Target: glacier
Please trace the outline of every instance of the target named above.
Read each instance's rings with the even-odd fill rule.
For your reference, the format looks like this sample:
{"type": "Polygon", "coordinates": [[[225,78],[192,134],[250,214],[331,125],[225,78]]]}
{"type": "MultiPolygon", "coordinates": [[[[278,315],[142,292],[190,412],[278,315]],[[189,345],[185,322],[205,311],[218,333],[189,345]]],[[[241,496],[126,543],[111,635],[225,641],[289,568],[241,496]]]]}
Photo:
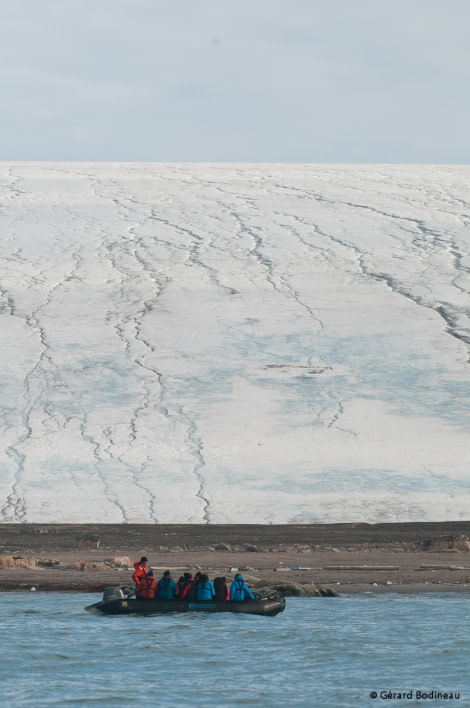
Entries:
{"type": "Polygon", "coordinates": [[[470,167],[446,165],[374,165],[1,162],[0,352],[1,382],[0,523],[308,523],[455,520],[470,518],[469,368],[470,346],[470,167]]]}

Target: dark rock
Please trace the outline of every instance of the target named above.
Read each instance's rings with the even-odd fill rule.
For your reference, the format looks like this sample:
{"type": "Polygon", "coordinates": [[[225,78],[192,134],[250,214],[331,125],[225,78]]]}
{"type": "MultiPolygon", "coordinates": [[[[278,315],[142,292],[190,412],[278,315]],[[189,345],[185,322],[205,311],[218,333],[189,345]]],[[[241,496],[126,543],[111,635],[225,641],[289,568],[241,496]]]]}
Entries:
{"type": "Polygon", "coordinates": [[[274,597],[278,596],[287,597],[336,597],[337,595],[336,591],[330,588],[326,588],[312,584],[308,585],[304,585],[290,582],[278,583],[273,585],[260,587],[256,589],[256,595],[259,597],[274,597]]]}
{"type": "Polygon", "coordinates": [[[77,539],[77,547],[79,550],[90,549],[98,549],[100,545],[100,537],[98,534],[90,533],[86,533],[77,539]]]}
{"type": "Polygon", "coordinates": [[[439,552],[470,552],[470,542],[467,536],[463,535],[457,536],[447,535],[445,536],[440,536],[423,542],[422,547],[424,551],[439,552]]]}
{"type": "Polygon", "coordinates": [[[54,568],[58,567],[62,564],[60,560],[54,559],[38,559],[37,564],[39,567],[50,568],[54,568]]]}

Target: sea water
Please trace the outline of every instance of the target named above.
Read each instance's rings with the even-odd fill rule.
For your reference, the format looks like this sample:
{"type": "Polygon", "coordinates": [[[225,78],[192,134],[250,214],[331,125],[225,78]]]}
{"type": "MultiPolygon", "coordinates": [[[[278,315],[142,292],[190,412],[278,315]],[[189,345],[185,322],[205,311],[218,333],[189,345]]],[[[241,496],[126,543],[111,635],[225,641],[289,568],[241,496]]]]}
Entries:
{"type": "Polygon", "coordinates": [[[161,706],[234,706],[346,708],[360,706],[470,706],[470,642],[468,620],[470,593],[354,595],[331,598],[288,598],[285,612],[273,618],[238,614],[181,614],[153,616],[104,616],[87,613],[83,607],[101,598],[86,594],[52,593],[0,594],[0,627],[1,634],[0,691],[1,705],[16,706],[161,706]]]}

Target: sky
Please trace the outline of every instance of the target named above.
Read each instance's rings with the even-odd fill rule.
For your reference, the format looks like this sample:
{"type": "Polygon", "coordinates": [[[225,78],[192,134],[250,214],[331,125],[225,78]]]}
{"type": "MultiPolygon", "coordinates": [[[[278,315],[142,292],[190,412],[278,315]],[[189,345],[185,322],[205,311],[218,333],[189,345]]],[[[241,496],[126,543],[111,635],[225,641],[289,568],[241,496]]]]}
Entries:
{"type": "Polygon", "coordinates": [[[464,0],[244,0],[0,0],[0,161],[88,161],[368,163],[470,163],[470,44],[468,37],[470,2],[464,0]]]}

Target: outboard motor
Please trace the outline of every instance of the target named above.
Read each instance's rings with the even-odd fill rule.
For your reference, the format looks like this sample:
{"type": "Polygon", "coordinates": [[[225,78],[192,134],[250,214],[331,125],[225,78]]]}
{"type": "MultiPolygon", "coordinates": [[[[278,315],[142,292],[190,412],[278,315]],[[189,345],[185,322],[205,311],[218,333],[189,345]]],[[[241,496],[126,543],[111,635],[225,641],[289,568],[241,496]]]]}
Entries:
{"type": "Polygon", "coordinates": [[[113,600],[124,599],[124,594],[121,587],[109,587],[104,589],[102,602],[105,602],[113,600]]]}

